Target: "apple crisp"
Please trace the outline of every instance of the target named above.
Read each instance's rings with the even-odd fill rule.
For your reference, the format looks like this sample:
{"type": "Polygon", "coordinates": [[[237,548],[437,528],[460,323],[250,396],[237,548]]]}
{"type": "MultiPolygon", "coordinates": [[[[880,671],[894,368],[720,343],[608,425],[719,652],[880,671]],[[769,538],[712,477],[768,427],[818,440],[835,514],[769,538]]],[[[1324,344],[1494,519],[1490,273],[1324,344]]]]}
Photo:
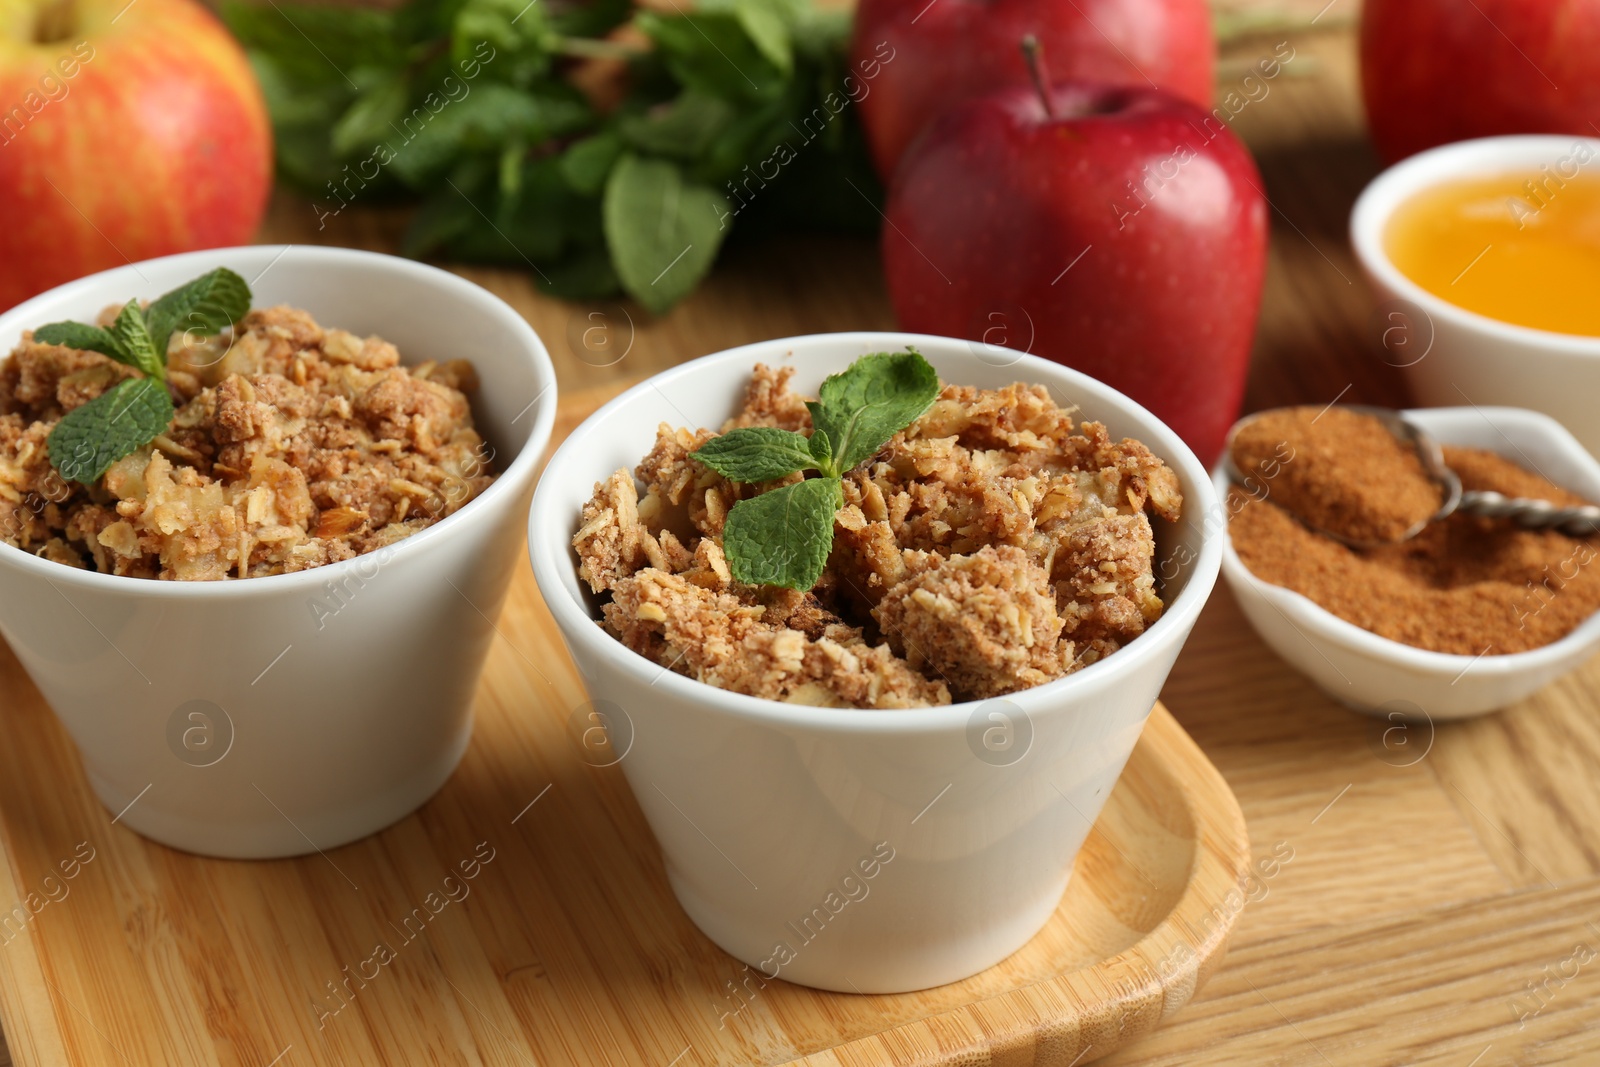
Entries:
{"type": "MultiPolygon", "coordinates": [[[[1137,440],[1112,441],[1100,422],[1078,423],[1039,386],[1016,384],[995,391],[945,384],[930,409],[844,477],[844,505],[835,513],[833,548],[820,580],[809,592],[735,582],[724,554],[722,534],[729,511],[738,501],[802,480],[802,473],[756,486],[732,482],[690,455],[718,434],[661,425],[654,447],[633,472],[618,470],[595,488],[573,539],[582,577],[601,600],[601,625],[629,648],[666,668],[726,690],[797,704],[885,709],[924,706],[1003,695],[1063,677],[1116,651],[1160,617],[1163,607],[1153,570],[1155,546],[1150,514],[1175,521],[1183,504],[1177,476],[1137,440]]],[[[764,425],[807,434],[813,426],[804,398],[789,388],[794,369],[756,366],[742,408],[720,431],[764,425]]]]}
{"type": "MultiPolygon", "coordinates": [[[[472,366],[464,360],[402,367],[394,344],[319,326],[306,311],[277,307],[251,311],[234,329],[199,342],[175,333],[168,357],[168,380],[178,411],[166,434],[113,464],[93,488],[62,480],[51,464],[46,441],[59,419],[136,373],[98,353],[35,342],[30,332],[0,367],[0,539],[65,565],[125,576],[183,580],[243,578],[298,571],[376,551],[441,520],[481,493],[492,481],[489,449],[475,430],[467,395],[477,386],[472,366]]],[[[107,325],[119,309],[111,308],[100,320],[107,325]]]]}

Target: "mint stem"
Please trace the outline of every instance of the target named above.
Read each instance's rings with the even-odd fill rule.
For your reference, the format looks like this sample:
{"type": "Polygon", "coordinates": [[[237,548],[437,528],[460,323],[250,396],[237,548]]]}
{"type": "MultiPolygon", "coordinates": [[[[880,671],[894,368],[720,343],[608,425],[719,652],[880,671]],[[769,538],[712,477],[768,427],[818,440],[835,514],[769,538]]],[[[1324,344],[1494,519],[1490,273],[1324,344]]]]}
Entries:
{"type": "Polygon", "coordinates": [[[643,50],[630,46],[605,40],[555,35],[547,39],[546,43],[550,50],[558,54],[576,58],[622,60],[630,60],[642,57],[647,53],[643,50]]]}

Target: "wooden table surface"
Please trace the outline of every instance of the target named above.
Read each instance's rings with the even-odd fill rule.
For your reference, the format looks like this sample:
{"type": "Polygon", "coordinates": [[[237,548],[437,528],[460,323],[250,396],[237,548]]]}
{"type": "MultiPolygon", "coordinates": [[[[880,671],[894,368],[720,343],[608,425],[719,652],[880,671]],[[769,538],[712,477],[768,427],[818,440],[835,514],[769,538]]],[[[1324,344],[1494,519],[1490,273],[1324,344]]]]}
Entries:
{"type": "MultiPolygon", "coordinates": [[[[1600,662],[1558,682],[1523,704],[1477,721],[1395,732],[1333,704],[1256,640],[1226,589],[1220,586],[1165,689],[1163,700],[1229,780],[1244,808],[1257,855],[1293,856],[1244,909],[1224,968],[1167,1028],[1103,1062],[1124,1065],[1188,1064],[1429,1065],[1460,1067],[1600,1062],[1600,662]],[[1216,688],[1217,663],[1226,663],[1232,686],[1216,688]]],[[[1225,51],[1221,91],[1286,39],[1296,56],[1263,97],[1247,104],[1233,123],[1256,153],[1274,210],[1270,264],[1248,404],[1406,401],[1397,373],[1382,360],[1371,301],[1344,235],[1349,207],[1378,166],[1363,136],[1349,11],[1336,6],[1317,25],[1236,41],[1225,51]]],[[[526,315],[550,345],[563,390],[578,390],[645,375],[688,358],[744,342],[784,335],[894,326],[873,245],[863,241],[799,240],[730,252],[700,292],[665,318],[601,312],[631,350],[613,367],[593,367],[567,338],[599,309],[542,298],[519,272],[466,268],[460,272],[500,294],[526,315]]],[[[345,212],[320,233],[307,203],[280,193],[262,239],[391,248],[401,219],[393,214],[345,212]]]]}

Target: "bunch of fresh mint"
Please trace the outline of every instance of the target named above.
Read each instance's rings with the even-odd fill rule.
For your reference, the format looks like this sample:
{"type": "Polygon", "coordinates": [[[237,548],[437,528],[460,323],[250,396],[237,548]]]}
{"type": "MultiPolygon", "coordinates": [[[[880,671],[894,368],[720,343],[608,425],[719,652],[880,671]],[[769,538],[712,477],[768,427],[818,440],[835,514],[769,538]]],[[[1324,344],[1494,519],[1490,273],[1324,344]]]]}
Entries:
{"type": "Polygon", "coordinates": [[[573,299],[625,292],[658,313],[688,294],[705,274],[735,224],[745,234],[780,228],[872,231],[879,191],[862,146],[852,101],[871,89],[847,65],[848,15],[816,10],[805,0],[684,0],[675,14],[636,9],[627,0],[409,0],[393,11],[255,0],[227,0],[224,17],[246,46],[270,105],[281,174],[306,190],[323,225],[350,206],[421,198],[403,245],[408,254],[527,267],[544,290],[573,299]],[[599,108],[569,80],[578,61],[596,57],[627,60],[620,101],[599,108]]]}
{"type": "Polygon", "coordinates": [[[814,424],[811,436],[772,427],[739,428],[714,438],[691,455],[698,461],[735,482],[762,483],[813,470],[819,474],[739,502],[729,512],[723,535],[723,548],[734,578],[744,583],[777,585],[806,592],[817,583],[831,553],[835,514],[843,504],[843,477],[882,448],[897,433],[921,416],[938,396],[940,385],[935,371],[920,354],[910,348],[904,353],[882,353],[860,357],[845,371],[824,380],[817,401],[807,403],[814,424]]]}
{"type": "Polygon", "coordinates": [[[54,427],[47,440],[50,461],[64,479],[91,486],[113,463],[150,443],[167,430],[176,412],[167,384],[167,354],[172,334],[182,332],[186,340],[211,336],[231,326],[249,311],[252,296],[248,285],[238,274],[221,267],[158,298],[142,310],[136,300],[129,300],[108,329],[73,321],[46,324],[33,332],[34,341],[101,353],[142,373],[143,377],[125,379],[97,398],[67,413],[54,427]]]}

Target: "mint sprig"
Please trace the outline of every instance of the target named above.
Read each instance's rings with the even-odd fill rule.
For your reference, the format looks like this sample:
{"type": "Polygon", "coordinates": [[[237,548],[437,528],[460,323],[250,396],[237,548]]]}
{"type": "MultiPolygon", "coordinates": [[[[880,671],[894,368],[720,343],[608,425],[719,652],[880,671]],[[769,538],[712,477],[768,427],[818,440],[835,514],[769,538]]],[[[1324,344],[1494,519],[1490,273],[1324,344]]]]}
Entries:
{"type": "Polygon", "coordinates": [[[174,409],[170,395],[162,382],[152,378],[125,379],[94,400],[76,409],[60,421],[49,436],[48,443],[51,461],[64,479],[88,485],[98,480],[112,464],[140,448],[165,431],[172,420],[174,409]]]}
{"type": "Polygon", "coordinates": [[[246,48],[272,118],[278,173],[313,197],[318,228],[336,234],[369,206],[404,197],[420,203],[401,246],[408,256],[499,264],[530,272],[544,291],[573,300],[626,293],[654,313],[664,311],[700,284],[731,234],[764,235],[773,231],[877,233],[883,194],[866,154],[858,113],[884,68],[908,62],[885,42],[852,62],[850,13],[815,0],[710,0],[649,4],[620,0],[413,0],[355,6],[288,0],[221,0],[221,14],[246,48]],[[628,66],[602,73],[584,58],[617,60],[628,66]]]}
{"type": "Polygon", "coordinates": [[[143,310],[134,299],[124,306],[108,329],[77,322],[50,323],[33,331],[34,342],[97,352],[140,371],[145,377],[124,380],[102,395],[64,415],[47,438],[51,462],[64,479],[89,485],[100,479],[113,463],[141,448],[168,429],[176,410],[166,384],[167,350],[173,334],[182,330],[186,337],[207,337],[231,326],[249,312],[251,297],[248,285],[238,274],[221,267],[163,295],[143,310]]]}
{"type": "Polygon", "coordinates": [[[843,477],[926,411],[940,392],[937,374],[921,355],[910,348],[905,352],[864,355],[843,372],[825,379],[816,402],[808,403],[814,427],[810,436],[771,427],[740,428],[714,438],[691,455],[699,462],[733,481],[752,483],[772,481],[798,472],[817,471],[819,475],[739,502],[729,512],[723,535],[723,549],[734,578],[743,583],[776,585],[806,592],[816,584],[831,552],[835,513],[843,504],[843,477]]]}

